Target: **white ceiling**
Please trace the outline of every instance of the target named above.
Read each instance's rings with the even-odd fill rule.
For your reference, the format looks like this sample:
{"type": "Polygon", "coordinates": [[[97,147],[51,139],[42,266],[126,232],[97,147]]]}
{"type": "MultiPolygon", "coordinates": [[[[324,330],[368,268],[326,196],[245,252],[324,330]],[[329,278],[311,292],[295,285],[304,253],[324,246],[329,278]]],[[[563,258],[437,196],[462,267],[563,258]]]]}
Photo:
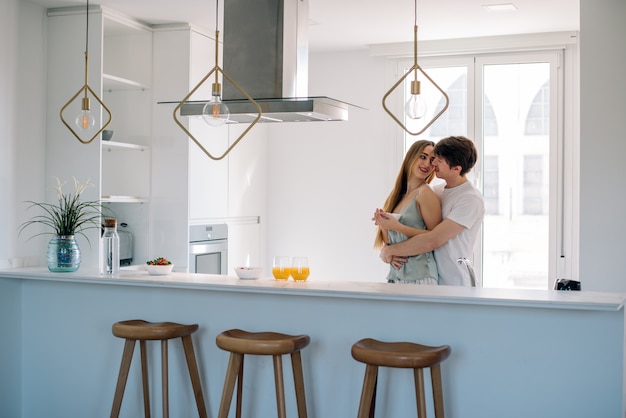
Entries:
{"type": "MultiPolygon", "coordinates": [[[[419,0],[417,4],[419,33],[419,40],[446,39],[513,34],[579,30],[579,0],[419,0]],[[518,10],[514,12],[488,12],[481,6],[491,4],[501,4],[511,2],[518,10]]],[[[414,0],[309,0],[309,19],[311,23],[309,32],[310,50],[314,51],[363,48],[371,44],[399,42],[409,42],[413,41],[414,0]]],[[[215,24],[215,0],[90,0],[90,4],[99,4],[151,24],[188,22],[213,31],[215,24]]],[[[84,5],[87,0],[20,0],[51,7],[84,5]]]]}

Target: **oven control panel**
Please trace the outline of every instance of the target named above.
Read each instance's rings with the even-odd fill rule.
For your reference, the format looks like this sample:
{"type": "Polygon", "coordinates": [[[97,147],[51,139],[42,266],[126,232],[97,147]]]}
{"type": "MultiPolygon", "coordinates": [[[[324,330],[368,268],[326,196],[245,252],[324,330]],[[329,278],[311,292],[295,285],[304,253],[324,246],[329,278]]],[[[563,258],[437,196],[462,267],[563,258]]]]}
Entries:
{"type": "Polygon", "coordinates": [[[190,225],[189,230],[189,243],[197,242],[219,240],[228,239],[228,224],[211,224],[209,225],[190,225]]]}

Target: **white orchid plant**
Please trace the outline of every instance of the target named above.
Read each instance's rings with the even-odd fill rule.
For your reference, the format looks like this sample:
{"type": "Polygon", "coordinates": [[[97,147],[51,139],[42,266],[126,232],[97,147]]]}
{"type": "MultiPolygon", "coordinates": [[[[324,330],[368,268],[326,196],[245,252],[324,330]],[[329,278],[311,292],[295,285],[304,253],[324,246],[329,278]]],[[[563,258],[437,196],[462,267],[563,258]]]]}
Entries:
{"type": "Polygon", "coordinates": [[[59,178],[54,177],[57,184],[53,188],[57,193],[58,204],[42,203],[31,201],[27,201],[30,205],[28,209],[35,207],[41,209],[44,213],[36,216],[21,225],[20,229],[20,233],[29,226],[35,224],[42,224],[52,229],[53,232],[43,232],[36,235],[53,234],[62,236],[75,235],[79,234],[87,238],[83,231],[93,228],[100,228],[102,207],[99,201],[80,201],[80,195],[89,187],[94,186],[89,179],[83,183],[74,178],[74,189],[72,193],[66,194],[63,193],[63,188],[67,182],[61,182],[59,178]]]}

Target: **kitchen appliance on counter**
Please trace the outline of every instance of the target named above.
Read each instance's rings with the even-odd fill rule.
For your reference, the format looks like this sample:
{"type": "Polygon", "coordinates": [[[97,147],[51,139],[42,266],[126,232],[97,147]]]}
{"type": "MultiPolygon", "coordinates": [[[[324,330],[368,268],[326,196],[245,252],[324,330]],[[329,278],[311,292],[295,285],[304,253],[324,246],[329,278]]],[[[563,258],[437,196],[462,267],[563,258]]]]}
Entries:
{"type": "Polygon", "coordinates": [[[228,266],[228,224],[205,224],[201,225],[189,225],[189,273],[218,274],[226,275],[228,266]]]}
{"type": "Polygon", "coordinates": [[[127,230],[128,226],[126,223],[121,223],[119,229],[118,227],[118,232],[120,244],[120,266],[128,266],[132,264],[133,258],[133,235],[127,230]]]}

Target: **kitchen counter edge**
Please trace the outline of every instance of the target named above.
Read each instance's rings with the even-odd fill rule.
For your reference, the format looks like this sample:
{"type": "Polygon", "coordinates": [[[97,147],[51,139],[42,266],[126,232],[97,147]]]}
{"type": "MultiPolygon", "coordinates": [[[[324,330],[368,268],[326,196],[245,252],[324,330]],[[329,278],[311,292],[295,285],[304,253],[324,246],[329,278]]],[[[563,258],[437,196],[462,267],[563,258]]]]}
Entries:
{"type": "Polygon", "coordinates": [[[94,271],[79,271],[71,273],[53,273],[44,268],[0,269],[0,279],[12,279],[126,286],[168,287],[174,289],[193,289],[215,291],[295,295],[313,297],[327,297],[400,301],[494,306],[529,307],[552,309],[592,310],[601,311],[618,311],[623,309],[626,294],[578,291],[535,290],[476,288],[445,286],[425,286],[363,281],[333,281],[309,280],[305,282],[277,281],[269,277],[263,277],[253,280],[244,280],[231,276],[175,272],[162,276],[153,276],[142,270],[124,270],[118,275],[109,277],[101,275],[94,271]]]}

